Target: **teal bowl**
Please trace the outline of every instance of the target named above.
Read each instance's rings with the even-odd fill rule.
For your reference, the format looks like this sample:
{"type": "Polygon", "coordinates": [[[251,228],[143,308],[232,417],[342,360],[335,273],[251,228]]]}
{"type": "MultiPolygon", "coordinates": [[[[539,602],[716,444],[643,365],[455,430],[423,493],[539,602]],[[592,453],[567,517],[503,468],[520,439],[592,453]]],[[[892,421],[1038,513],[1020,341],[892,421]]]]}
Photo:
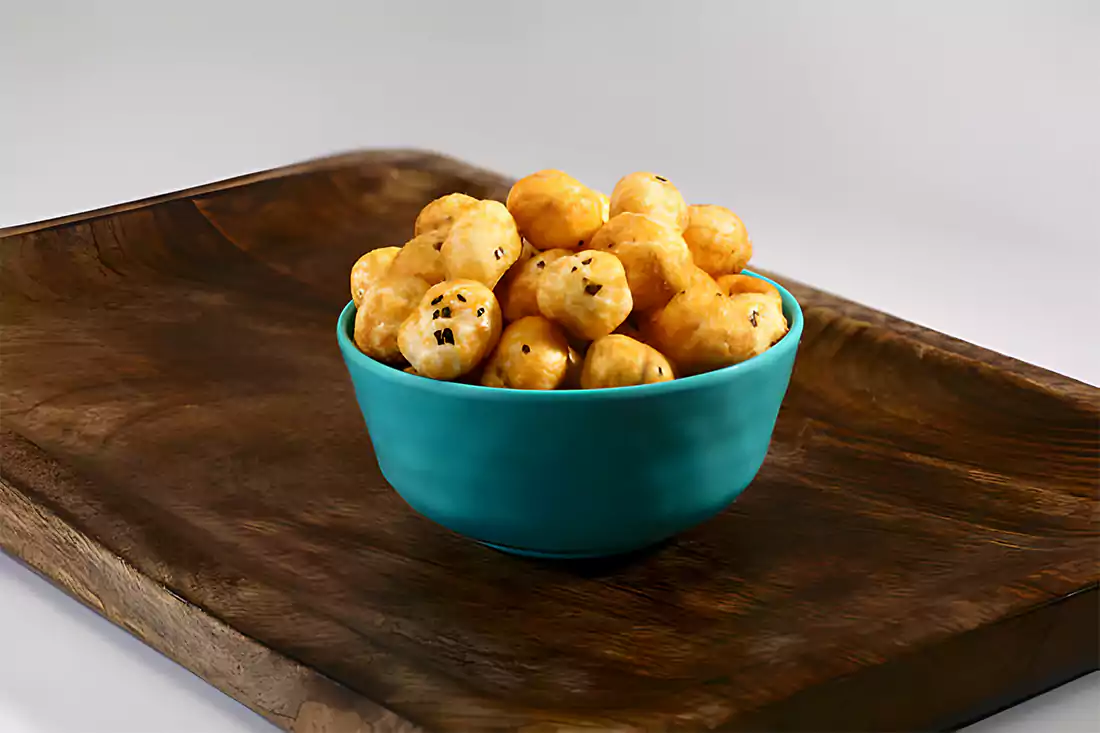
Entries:
{"type": "Polygon", "coordinates": [[[790,293],[778,285],[791,331],[768,351],[741,364],[671,382],[622,388],[547,392],[501,389],[430,380],[381,364],[362,354],[352,342],[355,307],[350,302],[341,314],[336,335],[384,478],[416,512],[462,535],[511,553],[545,557],[573,558],[615,555],[644,548],[700,523],[723,510],[751,483],[766,457],[778,412],[787,390],[803,328],[801,308],[790,293]]]}

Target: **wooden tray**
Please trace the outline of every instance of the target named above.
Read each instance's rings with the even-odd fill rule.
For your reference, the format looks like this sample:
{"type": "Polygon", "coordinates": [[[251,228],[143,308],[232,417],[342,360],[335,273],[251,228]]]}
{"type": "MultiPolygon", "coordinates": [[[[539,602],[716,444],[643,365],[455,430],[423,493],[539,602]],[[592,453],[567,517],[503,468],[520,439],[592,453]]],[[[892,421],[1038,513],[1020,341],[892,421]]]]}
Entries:
{"type": "Polygon", "coordinates": [[[500,199],[506,180],[439,156],[406,152],[370,152],[323,160],[66,219],[6,230],[1,241],[3,475],[0,484],[0,546],[115,623],[283,728],[302,731],[522,729],[531,733],[570,728],[674,730],[884,730],[950,728],[1098,667],[1098,390],[788,281],[806,309],[805,341],[768,461],[753,486],[722,516],[651,552],[617,561],[565,565],[511,558],[453,535],[413,514],[381,480],[333,336],[349,266],[362,251],[405,241],[420,206],[454,189],[500,199]]]}

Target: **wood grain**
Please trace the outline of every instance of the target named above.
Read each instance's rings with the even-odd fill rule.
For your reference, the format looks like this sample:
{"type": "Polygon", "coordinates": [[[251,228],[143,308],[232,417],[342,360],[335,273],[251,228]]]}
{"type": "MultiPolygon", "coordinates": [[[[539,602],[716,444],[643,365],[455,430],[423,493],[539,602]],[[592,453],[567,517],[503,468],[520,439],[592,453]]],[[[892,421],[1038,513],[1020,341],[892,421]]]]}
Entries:
{"type": "Polygon", "coordinates": [[[560,564],[510,558],[459,538],[412,514],[379,476],[332,334],[350,265],[365,249],[403,243],[422,204],[451,190],[502,199],[508,181],[441,156],[405,151],[352,154],[58,221],[9,229],[0,243],[2,478],[0,485],[0,545],[71,594],[285,729],[298,731],[571,729],[662,730],[887,730],[949,728],[1097,667],[1098,491],[1098,390],[791,282],[807,313],[804,344],[767,464],[741,500],[723,515],[648,553],[612,561],[560,564]]]}

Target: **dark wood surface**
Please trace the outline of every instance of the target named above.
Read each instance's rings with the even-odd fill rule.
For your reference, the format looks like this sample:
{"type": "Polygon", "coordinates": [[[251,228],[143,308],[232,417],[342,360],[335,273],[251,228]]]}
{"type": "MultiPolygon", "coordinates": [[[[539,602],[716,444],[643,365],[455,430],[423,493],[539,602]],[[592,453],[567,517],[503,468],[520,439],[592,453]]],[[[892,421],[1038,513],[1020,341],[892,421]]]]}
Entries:
{"type": "Polygon", "coordinates": [[[338,157],[84,215],[0,231],[2,305],[0,546],[102,614],[287,730],[303,731],[524,729],[530,733],[580,727],[638,730],[914,730],[955,726],[1097,667],[1098,491],[1098,390],[791,282],[806,311],[805,340],[766,466],[741,500],[721,516],[650,552],[612,561],[560,564],[511,558],[455,536],[414,515],[381,480],[334,341],[334,320],[347,299],[346,272],[363,250],[403,243],[422,204],[451,190],[501,199],[508,182],[444,157],[414,152],[370,152],[338,157]]]}

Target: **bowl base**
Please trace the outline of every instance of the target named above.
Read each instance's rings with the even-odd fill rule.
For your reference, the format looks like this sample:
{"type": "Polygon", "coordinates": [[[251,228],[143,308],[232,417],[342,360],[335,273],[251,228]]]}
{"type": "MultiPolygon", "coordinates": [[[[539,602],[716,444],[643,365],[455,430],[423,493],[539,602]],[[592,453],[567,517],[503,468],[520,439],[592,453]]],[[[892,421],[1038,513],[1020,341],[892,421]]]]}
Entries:
{"type": "Polygon", "coordinates": [[[587,552],[550,552],[525,549],[496,544],[478,540],[482,545],[501,552],[521,557],[556,560],[578,560],[604,558],[626,555],[637,552],[646,548],[634,548],[630,549],[587,552]]]}

